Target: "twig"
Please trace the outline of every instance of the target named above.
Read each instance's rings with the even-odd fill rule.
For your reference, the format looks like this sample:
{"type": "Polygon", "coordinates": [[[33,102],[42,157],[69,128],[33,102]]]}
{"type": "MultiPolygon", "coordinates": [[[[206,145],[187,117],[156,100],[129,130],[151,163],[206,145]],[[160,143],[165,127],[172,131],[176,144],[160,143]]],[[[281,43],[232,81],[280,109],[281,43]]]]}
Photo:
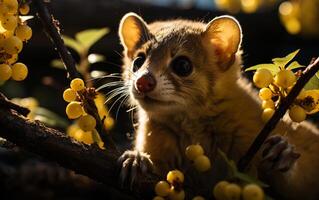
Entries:
{"type": "MultiPolygon", "coordinates": [[[[39,19],[41,20],[43,25],[46,30],[49,37],[52,41],[60,55],[61,59],[64,63],[65,67],[68,72],[68,76],[71,80],[75,78],[80,77],[80,73],[76,70],[76,63],[71,54],[66,47],[62,38],[59,31],[58,23],[50,13],[48,9],[43,0],[33,0],[34,4],[37,9],[39,19]]],[[[107,134],[104,128],[102,121],[99,116],[96,106],[93,100],[89,99],[84,99],[84,101],[88,101],[90,102],[87,107],[87,109],[92,116],[96,119],[97,123],[97,128],[102,140],[106,146],[114,150],[118,150],[111,136],[107,134]]]]}
{"type": "Polygon", "coordinates": [[[57,22],[54,18],[50,13],[47,7],[43,1],[44,0],[33,0],[35,6],[37,10],[38,16],[42,23],[47,33],[51,39],[53,44],[55,45],[60,56],[68,73],[68,78],[73,79],[79,77],[80,77],[80,75],[76,68],[76,63],[71,54],[68,50],[66,46],[65,47],[64,42],[60,35],[58,26],[57,22]]]}
{"type": "Polygon", "coordinates": [[[110,148],[116,151],[118,151],[117,147],[112,138],[111,135],[106,132],[104,125],[104,120],[100,118],[97,107],[96,106],[94,100],[97,94],[95,90],[95,88],[88,88],[85,90],[79,91],[79,95],[81,100],[82,103],[83,101],[83,105],[86,112],[91,115],[95,118],[97,122],[96,126],[96,130],[97,130],[102,140],[108,148],[110,148]]]}
{"type": "Polygon", "coordinates": [[[22,107],[9,101],[0,91],[0,107],[8,109],[12,109],[19,113],[20,114],[24,116],[27,116],[30,112],[30,110],[28,108],[22,107]]]}
{"type": "Polygon", "coordinates": [[[259,133],[252,144],[249,148],[245,155],[241,158],[238,164],[238,168],[240,171],[244,171],[247,167],[266,139],[270,134],[271,132],[276,126],[282,117],[283,117],[287,110],[294,101],[304,87],[307,83],[315,74],[319,69],[319,57],[317,58],[312,60],[308,67],[303,71],[301,76],[288,95],[279,106],[272,117],[271,118],[265,125],[261,131],[259,133]]]}
{"type": "Polygon", "coordinates": [[[139,178],[139,183],[132,192],[123,189],[118,181],[120,168],[116,161],[120,155],[119,153],[108,148],[104,151],[100,150],[97,145],[87,145],[78,142],[69,137],[65,134],[57,130],[47,127],[38,121],[32,121],[18,115],[15,111],[6,109],[0,107],[0,128],[1,126],[0,136],[10,141],[27,150],[35,153],[49,160],[55,161],[62,166],[73,170],[78,173],[85,175],[95,180],[103,183],[109,186],[116,188],[122,192],[136,197],[136,199],[152,199],[154,184],[160,179],[152,174],[144,174],[139,178]]]}

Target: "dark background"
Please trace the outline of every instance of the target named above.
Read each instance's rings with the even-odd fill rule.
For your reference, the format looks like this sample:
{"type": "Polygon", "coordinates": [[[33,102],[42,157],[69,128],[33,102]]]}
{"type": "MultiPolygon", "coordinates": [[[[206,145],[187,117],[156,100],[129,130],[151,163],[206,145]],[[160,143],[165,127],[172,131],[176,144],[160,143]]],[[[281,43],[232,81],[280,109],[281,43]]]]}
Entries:
{"type": "MultiPolygon", "coordinates": [[[[122,16],[128,12],[135,12],[143,17],[146,22],[162,19],[184,18],[188,19],[209,21],[215,17],[227,13],[208,8],[181,8],[176,5],[164,6],[134,3],[120,0],[53,0],[50,8],[55,17],[60,22],[63,34],[71,36],[78,32],[86,29],[107,27],[112,31],[91,48],[92,52],[106,55],[106,62],[94,64],[92,70],[97,69],[109,72],[120,72],[121,58],[120,54],[122,50],[117,33],[119,22],[122,16]]],[[[72,175],[66,175],[64,179],[49,181],[49,175],[56,178],[58,173],[71,173],[32,155],[15,147],[8,150],[1,148],[0,155],[0,171],[9,169],[17,172],[26,171],[10,177],[7,173],[3,180],[0,172],[0,183],[7,192],[7,198],[17,198],[27,194],[36,199],[40,197],[46,199],[52,199],[68,195],[76,199],[85,199],[98,194],[115,199],[116,193],[112,191],[102,192],[103,187],[82,177],[74,180],[72,175]],[[31,191],[26,189],[25,185],[34,185],[31,191]],[[43,177],[43,179],[35,181],[32,177],[43,177]],[[40,196],[39,188],[44,191],[44,196],[40,196]],[[81,182],[80,186],[75,186],[73,182],[81,182]],[[22,193],[13,193],[19,188],[22,193]],[[57,182],[63,186],[58,187],[57,182]],[[42,175],[39,171],[45,171],[42,175]],[[36,160],[35,165],[32,160],[36,160]],[[20,177],[28,177],[24,179],[20,177]]],[[[33,96],[39,101],[40,105],[54,111],[65,118],[65,104],[62,98],[62,92],[68,85],[65,71],[50,66],[51,60],[58,58],[58,54],[45,34],[39,21],[35,18],[28,23],[33,29],[33,37],[24,47],[19,59],[29,67],[29,74],[27,79],[22,82],[9,81],[4,85],[0,87],[0,91],[4,92],[8,97],[24,97],[33,96]]],[[[314,36],[308,37],[301,35],[289,35],[280,22],[278,15],[278,5],[252,14],[234,14],[242,26],[243,36],[242,48],[244,52],[243,58],[245,67],[257,64],[270,62],[272,58],[284,56],[297,49],[302,49],[296,59],[302,64],[306,65],[312,57],[319,55],[319,37],[314,36]]],[[[124,147],[128,147],[130,142],[127,138],[127,133],[132,133],[132,124],[124,107],[120,112],[114,131],[115,139],[124,147]]],[[[75,58],[79,59],[75,53],[75,58]]]]}

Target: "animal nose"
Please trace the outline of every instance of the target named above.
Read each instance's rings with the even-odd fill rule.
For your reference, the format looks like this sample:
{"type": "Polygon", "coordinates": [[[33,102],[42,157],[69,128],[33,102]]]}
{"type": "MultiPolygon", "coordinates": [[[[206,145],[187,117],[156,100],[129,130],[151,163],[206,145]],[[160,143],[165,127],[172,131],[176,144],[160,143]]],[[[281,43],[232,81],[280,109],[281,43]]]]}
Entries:
{"type": "Polygon", "coordinates": [[[151,73],[147,73],[145,74],[144,74],[137,79],[135,85],[136,90],[141,93],[146,93],[150,92],[154,89],[156,85],[156,81],[154,77],[151,73]]]}

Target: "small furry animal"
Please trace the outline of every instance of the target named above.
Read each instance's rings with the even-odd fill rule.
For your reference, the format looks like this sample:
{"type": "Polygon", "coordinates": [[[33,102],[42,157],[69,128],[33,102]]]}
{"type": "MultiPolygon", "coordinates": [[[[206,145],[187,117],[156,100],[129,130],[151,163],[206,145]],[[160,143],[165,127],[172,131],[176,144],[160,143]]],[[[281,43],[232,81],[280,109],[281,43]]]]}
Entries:
{"type": "MultiPolygon", "coordinates": [[[[148,25],[139,15],[132,13],[128,13],[122,19],[119,30],[120,39],[124,49],[123,79],[129,91],[131,103],[137,107],[138,128],[136,133],[135,148],[124,153],[119,160],[123,164],[121,173],[123,180],[136,181],[146,170],[151,170],[164,177],[169,170],[179,169],[185,172],[187,178],[185,185],[191,195],[200,195],[210,198],[213,184],[227,176],[226,166],[217,152],[218,148],[227,153],[228,157],[236,161],[244,154],[264,124],[261,120],[261,103],[249,81],[240,75],[241,63],[241,53],[240,48],[242,37],[241,28],[237,20],[229,16],[220,16],[207,23],[184,20],[157,21],[148,25]],[[212,170],[202,175],[194,170],[185,156],[185,149],[189,144],[201,144],[212,161],[212,170]]],[[[272,135],[264,145],[264,150],[259,153],[250,166],[250,173],[257,175],[285,198],[290,200],[297,199],[311,200],[319,198],[319,154],[319,130],[312,124],[306,121],[295,125],[286,115],[277,126],[272,135]]]]}

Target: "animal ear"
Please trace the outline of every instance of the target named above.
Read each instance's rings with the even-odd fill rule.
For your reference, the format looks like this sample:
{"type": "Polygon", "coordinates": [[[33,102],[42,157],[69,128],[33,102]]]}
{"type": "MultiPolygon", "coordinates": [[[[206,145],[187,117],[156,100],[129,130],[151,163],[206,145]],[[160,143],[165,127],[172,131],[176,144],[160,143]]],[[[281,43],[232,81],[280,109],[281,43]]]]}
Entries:
{"type": "Polygon", "coordinates": [[[235,59],[235,54],[240,47],[241,42],[242,38],[241,28],[237,20],[230,16],[221,16],[214,19],[208,23],[202,35],[203,41],[204,46],[209,50],[213,50],[218,59],[217,62],[221,69],[225,71],[234,63],[235,59]]]}
{"type": "Polygon", "coordinates": [[[121,42],[128,54],[131,54],[138,42],[142,41],[144,39],[146,40],[150,35],[149,31],[145,22],[140,16],[136,14],[131,12],[132,13],[127,13],[121,20],[119,30],[119,34],[121,42]]]}

